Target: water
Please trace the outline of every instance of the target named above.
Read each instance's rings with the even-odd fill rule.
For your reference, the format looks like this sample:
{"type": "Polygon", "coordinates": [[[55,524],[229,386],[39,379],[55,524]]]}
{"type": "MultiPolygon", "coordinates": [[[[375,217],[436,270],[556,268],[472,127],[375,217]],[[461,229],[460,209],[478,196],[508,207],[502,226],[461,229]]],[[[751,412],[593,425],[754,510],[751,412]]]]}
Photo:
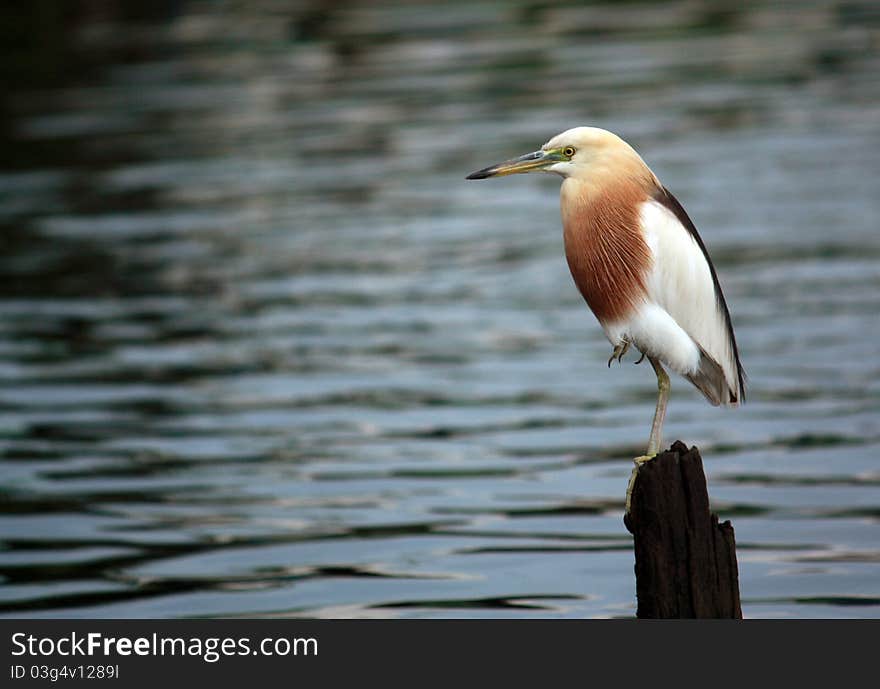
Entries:
{"type": "Polygon", "coordinates": [[[568,126],[588,123],[613,129],[632,142],[689,210],[712,253],[732,309],[750,385],[750,402],[740,410],[714,410],[684,381],[675,380],[665,436],[701,446],[715,509],[736,526],[744,613],[752,617],[875,617],[880,615],[880,232],[880,105],[880,13],[873,2],[755,3],[707,11],[694,3],[564,5],[532,3],[290,4],[263,0],[242,6],[207,3],[110,3],[14,19],[26,38],[5,42],[0,188],[0,540],[0,613],[9,616],[128,617],[157,616],[556,617],[633,616],[632,543],[622,524],[623,496],[632,461],[646,440],[654,401],[654,379],[646,366],[605,367],[610,348],[572,284],[562,254],[556,178],[529,176],[475,183],[462,179],[474,169],[529,150],[568,126]]]}

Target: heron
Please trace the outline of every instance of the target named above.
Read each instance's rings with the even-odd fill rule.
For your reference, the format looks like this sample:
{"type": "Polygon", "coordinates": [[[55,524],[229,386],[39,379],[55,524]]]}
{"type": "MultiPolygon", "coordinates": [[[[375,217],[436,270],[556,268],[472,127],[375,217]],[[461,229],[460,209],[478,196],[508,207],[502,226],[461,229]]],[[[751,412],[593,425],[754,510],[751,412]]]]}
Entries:
{"type": "Polygon", "coordinates": [[[639,364],[646,356],[657,376],[658,395],[646,453],[635,460],[637,465],[656,456],[661,450],[663,425],[671,386],[665,366],[689,380],[712,405],[736,406],[744,401],[745,379],[730,315],[713,263],[696,227],[678,200],[667,190],[637,152],[619,136],[597,127],[574,127],[555,136],[536,151],[472,172],[466,179],[475,180],[521,173],[548,172],[562,176],[560,200],[565,255],[575,284],[596,317],[613,349],[608,364],[621,360],[631,346],[641,353],[639,364]]]}

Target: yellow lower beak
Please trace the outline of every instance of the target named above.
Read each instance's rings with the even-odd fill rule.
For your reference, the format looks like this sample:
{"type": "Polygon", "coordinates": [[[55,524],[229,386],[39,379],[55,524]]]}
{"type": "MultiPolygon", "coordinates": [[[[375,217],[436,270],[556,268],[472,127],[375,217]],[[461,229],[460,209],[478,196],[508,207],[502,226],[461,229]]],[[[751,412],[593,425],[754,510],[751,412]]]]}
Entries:
{"type": "Polygon", "coordinates": [[[554,151],[539,150],[474,172],[468,175],[466,179],[470,180],[483,179],[491,177],[539,171],[566,159],[554,151]]]}

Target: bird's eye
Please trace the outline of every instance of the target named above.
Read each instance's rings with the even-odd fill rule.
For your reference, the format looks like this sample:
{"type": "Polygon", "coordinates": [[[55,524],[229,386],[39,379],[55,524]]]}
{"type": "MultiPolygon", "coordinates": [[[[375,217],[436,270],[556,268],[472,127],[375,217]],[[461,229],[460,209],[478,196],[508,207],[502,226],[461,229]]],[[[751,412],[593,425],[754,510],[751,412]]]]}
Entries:
{"type": "Polygon", "coordinates": [[[562,152],[566,156],[570,158],[574,156],[576,152],[575,148],[569,146],[564,148],[562,152]]]}

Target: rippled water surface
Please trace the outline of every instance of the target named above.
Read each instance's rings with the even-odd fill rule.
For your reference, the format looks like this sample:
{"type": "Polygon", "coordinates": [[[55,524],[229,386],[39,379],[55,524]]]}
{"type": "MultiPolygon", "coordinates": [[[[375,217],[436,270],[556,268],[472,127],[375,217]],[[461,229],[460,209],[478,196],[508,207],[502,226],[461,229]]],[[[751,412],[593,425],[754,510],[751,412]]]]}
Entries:
{"type": "Polygon", "coordinates": [[[542,175],[465,183],[469,171],[531,149],[568,126],[589,123],[615,130],[632,142],[688,209],[713,254],[731,308],[750,382],[750,402],[740,410],[711,409],[686,382],[675,380],[665,435],[701,446],[715,509],[736,526],[744,612],[749,617],[880,616],[880,188],[880,12],[873,1],[723,4],[710,11],[698,3],[286,3],[262,0],[248,3],[70,3],[68,10],[16,16],[17,38],[5,43],[0,188],[0,614],[17,616],[632,616],[635,612],[632,542],[621,521],[630,462],[646,442],[656,389],[649,367],[604,365],[611,349],[573,286],[562,254],[557,179],[542,175]]]}

